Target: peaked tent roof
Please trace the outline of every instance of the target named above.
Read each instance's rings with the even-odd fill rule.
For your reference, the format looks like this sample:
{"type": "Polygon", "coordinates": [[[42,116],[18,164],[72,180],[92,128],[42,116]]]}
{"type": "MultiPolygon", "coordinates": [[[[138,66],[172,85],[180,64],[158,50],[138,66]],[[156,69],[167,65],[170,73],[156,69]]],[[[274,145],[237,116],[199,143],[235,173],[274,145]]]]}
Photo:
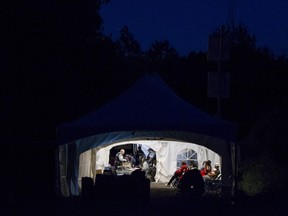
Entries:
{"type": "Polygon", "coordinates": [[[234,140],[236,135],[237,127],[234,123],[219,119],[200,110],[191,105],[175,94],[163,80],[156,74],[145,74],[133,85],[120,95],[95,111],[67,124],[60,125],[57,129],[58,140],[60,145],[79,139],[90,136],[103,133],[121,131],[177,131],[190,132],[219,138],[227,140],[234,140]]]}

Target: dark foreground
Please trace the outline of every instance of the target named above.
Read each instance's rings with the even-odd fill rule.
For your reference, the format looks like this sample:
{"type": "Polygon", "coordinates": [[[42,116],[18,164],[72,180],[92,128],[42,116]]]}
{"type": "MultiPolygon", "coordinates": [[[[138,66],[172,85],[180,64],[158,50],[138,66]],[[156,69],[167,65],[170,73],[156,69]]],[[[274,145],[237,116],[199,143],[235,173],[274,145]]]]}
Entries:
{"type": "Polygon", "coordinates": [[[147,216],[170,215],[210,215],[261,215],[278,216],[287,215],[288,205],[286,196],[280,197],[270,197],[253,199],[244,197],[236,199],[234,204],[229,196],[224,196],[220,197],[214,196],[203,196],[200,200],[191,199],[176,195],[174,189],[165,187],[162,183],[151,183],[150,199],[141,201],[137,200],[125,199],[125,195],[119,194],[119,201],[112,201],[110,202],[86,197],[70,198],[48,197],[43,195],[35,196],[27,196],[23,195],[17,198],[7,198],[2,204],[4,203],[1,215],[28,215],[26,216],[42,215],[61,216],[59,215],[82,216],[99,215],[132,216],[143,215],[147,216]]]}

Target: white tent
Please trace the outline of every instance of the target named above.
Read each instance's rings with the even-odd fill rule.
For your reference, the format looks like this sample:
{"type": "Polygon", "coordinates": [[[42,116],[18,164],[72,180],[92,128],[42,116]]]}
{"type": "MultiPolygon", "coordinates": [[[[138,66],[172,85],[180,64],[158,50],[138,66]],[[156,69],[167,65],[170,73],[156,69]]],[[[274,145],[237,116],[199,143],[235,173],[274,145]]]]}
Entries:
{"type": "Polygon", "coordinates": [[[107,162],[107,151],[114,145],[118,145],[131,142],[149,145],[156,151],[158,163],[157,168],[156,180],[164,182],[172,175],[176,168],[175,158],[182,150],[192,148],[198,155],[198,161],[199,165],[204,159],[209,159],[213,162],[220,162],[222,175],[223,183],[228,182],[228,178],[232,172],[231,144],[235,139],[237,128],[236,124],[212,116],[196,108],[177,96],[158,75],[152,74],[146,74],[141,78],[135,84],[115,99],[104,105],[94,112],[72,122],[62,125],[57,128],[57,134],[59,143],[58,152],[58,166],[59,170],[58,182],[59,189],[63,195],[77,195],[80,193],[79,188],[81,177],[86,176],[94,177],[97,164],[104,166],[107,162]],[[204,152],[208,152],[204,158],[202,154],[204,152]]]}

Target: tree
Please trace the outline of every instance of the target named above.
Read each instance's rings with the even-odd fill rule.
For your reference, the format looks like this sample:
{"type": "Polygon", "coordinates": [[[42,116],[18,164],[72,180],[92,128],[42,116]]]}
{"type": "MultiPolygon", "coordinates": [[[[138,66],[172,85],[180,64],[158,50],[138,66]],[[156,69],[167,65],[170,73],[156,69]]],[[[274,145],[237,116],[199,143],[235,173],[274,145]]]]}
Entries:
{"type": "Polygon", "coordinates": [[[175,48],[171,47],[168,40],[161,41],[157,41],[157,39],[155,42],[151,44],[150,48],[148,50],[148,55],[152,62],[155,62],[168,61],[179,57],[179,55],[176,50],[175,48]]]}
{"type": "Polygon", "coordinates": [[[127,26],[125,25],[120,31],[120,37],[117,41],[118,46],[119,44],[120,53],[125,57],[136,57],[141,55],[141,48],[139,42],[136,40],[135,40],[133,35],[129,30],[127,26]]]}
{"type": "MultiPolygon", "coordinates": [[[[88,92],[80,91],[85,88],[74,88],[87,79],[87,76],[94,66],[94,55],[98,54],[93,50],[102,38],[101,28],[103,22],[99,14],[100,7],[110,1],[108,0],[90,0],[78,1],[74,0],[46,1],[30,1],[27,5],[26,3],[14,4],[11,10],[11,14],[7,14],[7,34],[6,63],[7,72],[2,70],[6,98],[10,98],[7,106],[11,106],[9,112],[14,113],[14,120],[10,119],[11,125],[25,125],[19,132],[24,136],[31,134],[44,137],[46,132],[49,136],[54,133],[54,125],[57,118],[63,118],[62,109],[69,102],[69,98],[84,99],[88,92]],[[43,115],[45,123],[46,130],[34,125],[39,125],[40,118],[36,117],[39,115],[43,115]],[[44,110],[50,111],[49,115],[44,115],[43,114],[44,110]],[[46,108],[53,106],[53,109],[46,108]],[[23,128],[29,131],[28,134],[23,128]],[[42,133],[38,132],[42,129],[42,133]],[[17,111],[18,108],[21,112],[17,111]]],[[[10,130],[14,133],[14,127],[10,130]]]]}

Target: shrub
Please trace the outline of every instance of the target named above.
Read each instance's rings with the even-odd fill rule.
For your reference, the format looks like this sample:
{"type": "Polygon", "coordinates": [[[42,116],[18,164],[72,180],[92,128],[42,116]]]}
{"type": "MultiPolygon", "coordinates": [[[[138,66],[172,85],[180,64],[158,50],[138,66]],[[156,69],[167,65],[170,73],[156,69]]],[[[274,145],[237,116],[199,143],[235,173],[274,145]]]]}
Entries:
{"type": "Polygon", "coordinates": [[[252,159],[248,160],[241,165],[240,169],[240,173],[241,178],[239,182],[239,189],[249,196],[255,196],[262,195],[266,193],[282,193],[287,190],[287,186],[286,182],[287,176],[287,165],[283,164],[279,165],[271,153],[262,153],[259,157],[252,159]]]}
{"type": "Polygon", "coordinates": [[[242,178],[240,182],[239,183],[239,187],[246,195],[251,196],[255,196],[260,195],[266,192],[267,188],[267,184],[265,172],[263,172],[263,169],[261,165],[256,161],[252,162],[243,166],[242,174],[242,178]]]}

